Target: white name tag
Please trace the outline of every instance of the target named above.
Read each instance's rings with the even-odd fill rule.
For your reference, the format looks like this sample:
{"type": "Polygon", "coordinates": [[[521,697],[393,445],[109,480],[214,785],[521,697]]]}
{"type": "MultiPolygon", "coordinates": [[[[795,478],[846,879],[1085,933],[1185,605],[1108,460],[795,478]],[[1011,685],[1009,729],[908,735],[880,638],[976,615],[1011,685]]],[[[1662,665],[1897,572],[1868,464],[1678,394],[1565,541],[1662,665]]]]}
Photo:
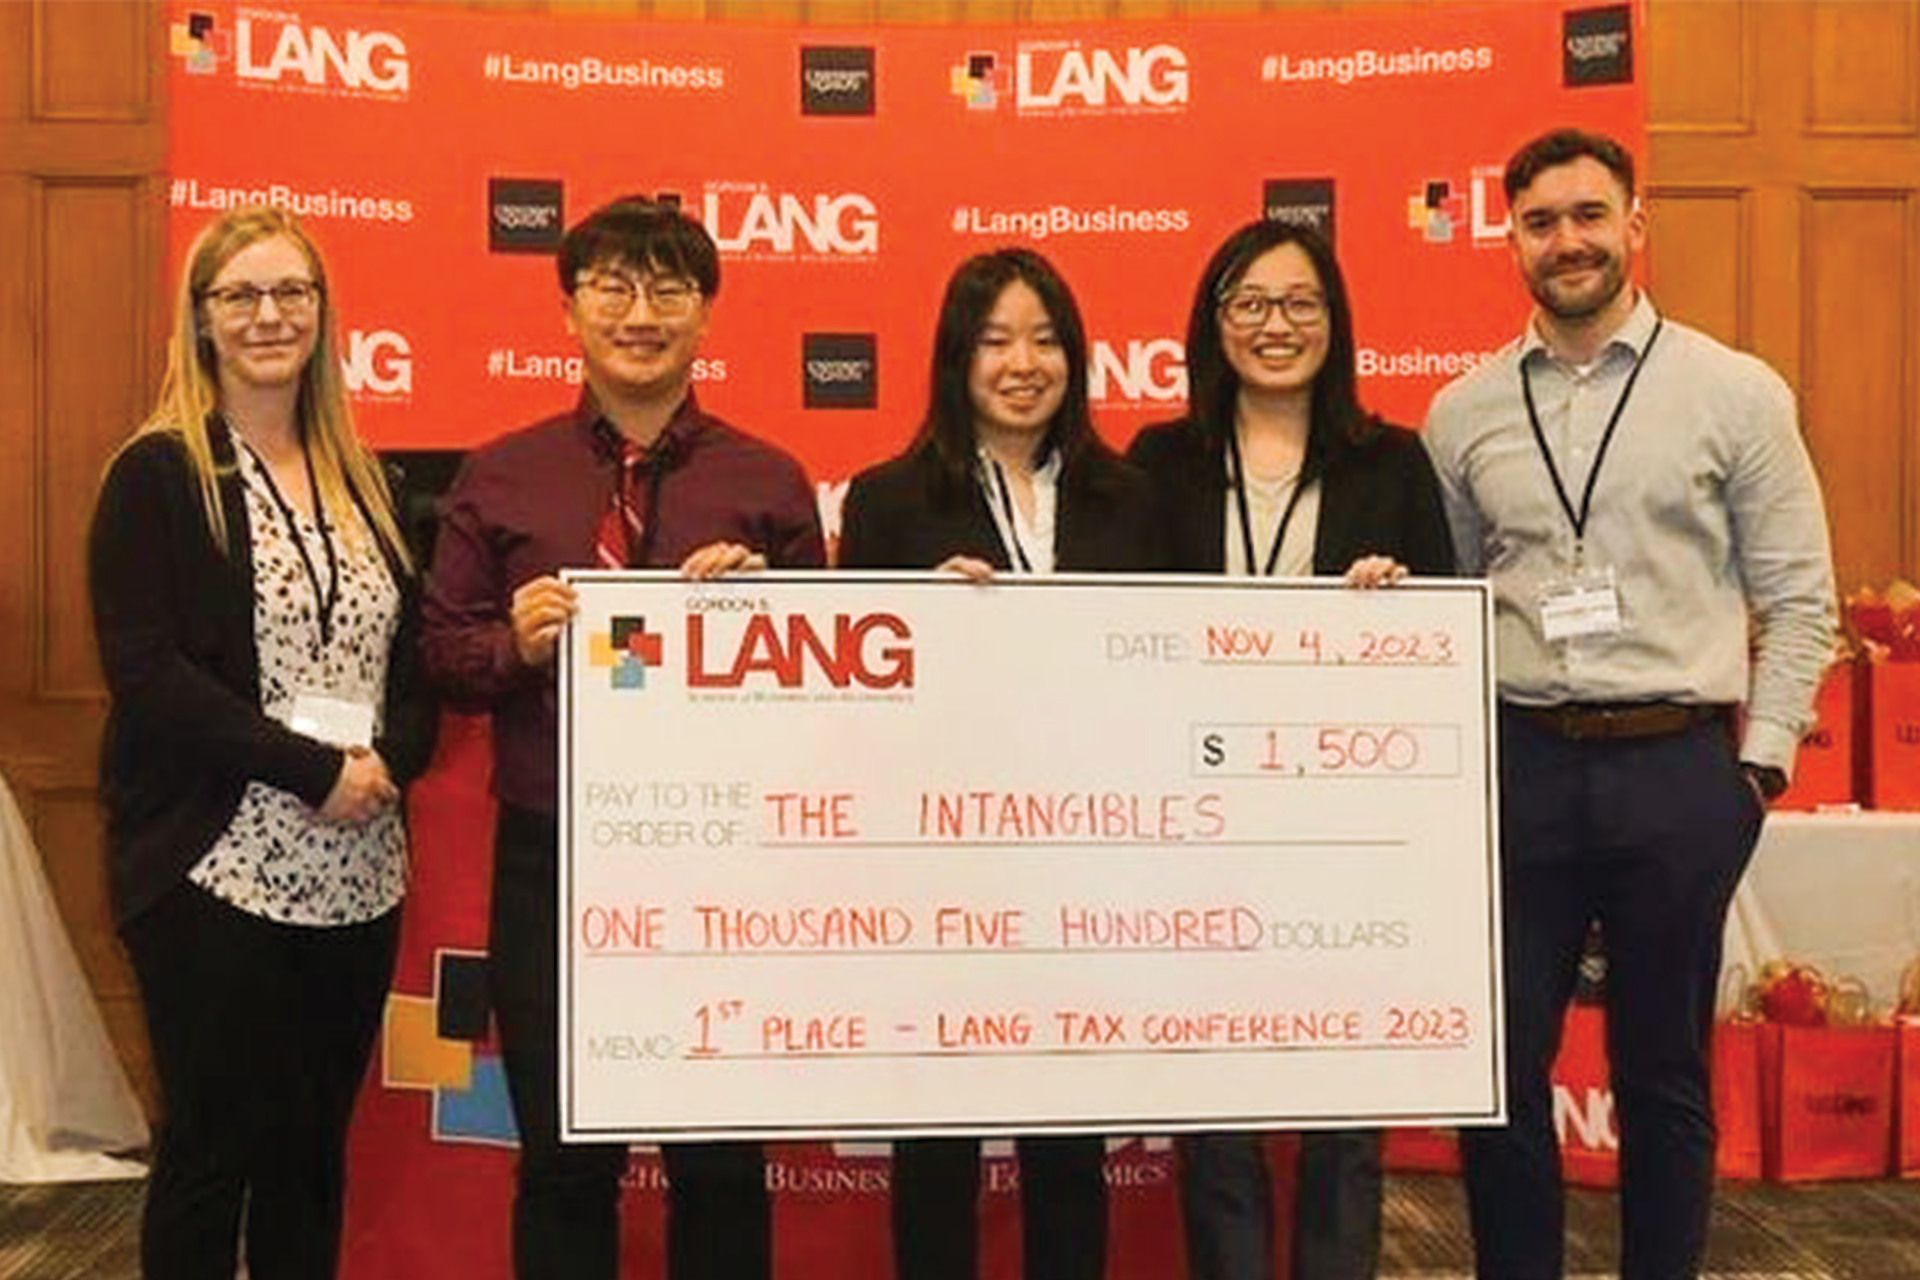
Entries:
{"type": "Polygon", "coordinates": [[[340,748],[371,747],[374,733],[374,707],[368,704],[311,692],[301,692],[296,696],[287,724],[292,730],[340,748]]]}
{"type": "Polygon", "coordinates": [[[1583,637],[1615,634],[1623,630],[1623,620],[1617,588],[1612,569],[1590,572],[1550,583],[1541,591],[1540,613],[1544,637],[1551,643],[1583,637]]]}

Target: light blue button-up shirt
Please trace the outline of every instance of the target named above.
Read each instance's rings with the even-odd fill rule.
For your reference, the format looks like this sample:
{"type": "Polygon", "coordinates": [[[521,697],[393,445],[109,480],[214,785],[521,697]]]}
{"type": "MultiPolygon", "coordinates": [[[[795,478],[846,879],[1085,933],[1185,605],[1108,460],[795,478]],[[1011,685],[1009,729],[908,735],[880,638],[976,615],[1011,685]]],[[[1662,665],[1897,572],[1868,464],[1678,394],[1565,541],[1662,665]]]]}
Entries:
{"type": "Polygon", "coordinates": [[[1659,317],[1645,295],[1593,364],[1575,368],[1552,355],[1536,328],[1442,390],[1432,404],[1424,437],[1441,483],[1461,572],[1487,575],[1495,588],[1497,677],[1502,697],[1519,704],[1664,700],[1691,703],[1746,703],[1749,715],[1741,759],[1789,770],[1834,642],[1835,604],[1828,532],[1818,482],[1799,433],[1792,391],[1767,364],[1669,320],[1649,350],[1659,317]],[[1576,554],[1588,569],[1614,571],[1625,625],[1615,634],[1550,643],[1542,633],[1541,592],[1576,571],[1576,554]],[[1545,440],[1576,512],[1609,419],[1643,351],[1647,358],[1598,472],[1583,540],[1561,504],[1528,418],[1520,376],[1526,367],[1545,440]]]}

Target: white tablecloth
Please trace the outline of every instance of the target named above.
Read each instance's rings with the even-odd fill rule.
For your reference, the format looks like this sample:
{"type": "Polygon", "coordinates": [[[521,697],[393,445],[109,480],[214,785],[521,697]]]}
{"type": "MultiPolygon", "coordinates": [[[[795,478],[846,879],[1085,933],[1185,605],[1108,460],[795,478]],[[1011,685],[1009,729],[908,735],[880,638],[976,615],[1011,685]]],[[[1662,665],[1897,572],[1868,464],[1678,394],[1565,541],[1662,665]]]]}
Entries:
{"type": "Polygon", "coordinates": [[[149,1136],[142,1111],[114,1052],[90,990],[63,927],[33,843],[4,779],[0,779],[0,1183],[143,1177],[144,1165],[103,1154],[145,1147],[149,1136]]]}
{"type": "Polygon", "coordinates": [[[1877,1011],[1883,1011],[1896,1000],[1902,970],[1920,954],[1920,813],[1803,814],[1779,813],[1769,816],[1759,848],[1737,893],[1726,933],[1727,965],[1744,964],[1750,976],[1769,960],[1784,959],[1816,965],[1828,978],[1853,977],[1865,982],[1877,1011]]]}

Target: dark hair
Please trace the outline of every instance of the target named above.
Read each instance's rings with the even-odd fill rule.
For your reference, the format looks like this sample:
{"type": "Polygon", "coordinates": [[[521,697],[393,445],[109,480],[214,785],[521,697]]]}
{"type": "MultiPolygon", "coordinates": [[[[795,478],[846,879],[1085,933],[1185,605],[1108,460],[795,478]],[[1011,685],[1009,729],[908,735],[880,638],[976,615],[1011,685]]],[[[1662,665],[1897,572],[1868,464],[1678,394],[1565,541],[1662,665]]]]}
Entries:
{"type": "Polygon", "coordinates": [[[1509,205],[1544,171],[1587,156],[1605,167],[1622,187],[1630,202],[1635,192],[1635,168],[1632,154],[1610,136],[1569,127],[1552,130],[1533,139],[1516,151],[1506,166],[1503,181],[1505,195],[1509,205]]]}
{"type": "Polygon", "coordinates": [[[633,269],[693,279],[707,299],[717,296],[720,284],[720,268],[717,247],[703,225],[676,207],[641,197],[625,197],[598,208],[566,232],[556,259],[561,290],[571,296],[581,272],[601,265],[623,265],[633,269]]]}
{"type": "Polygon", "coordinates": [[[1231,234],[1216,250],[1205,267],[1194,296],[1188,322],[1186,347],[1190,419],[1213,439],[1222,441],[1232,429],[1240,379],[1227,359],[1220,336],[1219,306],[1258,258],[1277,247],[1295,245],[1310,258],[1320,281],[1327,309],[1328,347],[1326,358],[1312,385],[1307,463],[1316,468],[1325,461],[1331,445],[1363,441],[1374,429],[1374,420],[1358,401],[1355,349],[1351,310],[1345,283],[1332,250],[1323,235],[1311,225],[1264,219],[1249,223],[1231,234]]]}
{"type": "Polygon", "coordinates": [[[1065,354],[1068,367],[1063,401],[1047,428],[1040,454],[1057,451],[1066,470],[1090,449],[1103,449],[1092,426],[1088,392],[1088,348],[1083,319],[1069,286],[1046,258],[1026,248],[1008,247],[977,255],[961,264],[948,281],[937,322],[933,346],[929,404],[915,446],[932,448],[950,482],[968,483],[975,465],[974,411],[968,382],[978,339],[1003,291],[1014,282],[1026,283],[1038,295],[1065,354]]]}

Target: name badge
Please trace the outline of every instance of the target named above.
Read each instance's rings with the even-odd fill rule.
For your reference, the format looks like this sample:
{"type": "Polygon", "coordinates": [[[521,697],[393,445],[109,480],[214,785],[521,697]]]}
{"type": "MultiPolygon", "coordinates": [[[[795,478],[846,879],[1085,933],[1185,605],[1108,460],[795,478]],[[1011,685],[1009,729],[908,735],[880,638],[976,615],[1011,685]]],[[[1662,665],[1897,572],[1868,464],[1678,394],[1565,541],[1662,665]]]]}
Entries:
{"type": "Polygon", "coordinates": [[[1603,570],[1589,570],[1547,583],[1541,590],[1539,604],[1543,635],[1550,642],[1561,642],[1579,638],[1617,634],[1625,628],[1614,571],[1609,567],[1603,570]]]}
{"type": "Polygon", "coordinates": [[[296,695],[287,723],[294,731],[343,749],[356,747],[369,748],[373,742],[375,716],[373,705],[312,692],[303,691],[296,695]]]}

